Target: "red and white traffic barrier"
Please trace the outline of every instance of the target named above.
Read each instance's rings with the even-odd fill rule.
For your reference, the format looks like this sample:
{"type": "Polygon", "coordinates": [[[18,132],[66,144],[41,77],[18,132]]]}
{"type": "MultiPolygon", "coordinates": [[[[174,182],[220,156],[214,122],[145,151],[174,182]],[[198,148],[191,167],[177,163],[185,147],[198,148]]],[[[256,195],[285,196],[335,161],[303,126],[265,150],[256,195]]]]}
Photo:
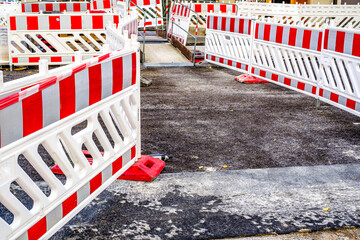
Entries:
{"type": "Polygon", "coordinates": [[[356,30],[330,27],[322,29],[257,21],[239,17],[209,14],[208,21],[205,52],[206,56],[206,61],[236,70],[267,81],[295,90],[337,106],[354,114],[360,116],[360,72],[359,68],[360,60],[360,32],[356,30]]]}
{"type": "Polygon", "coordinates": [[[259,20],[276,18],[277,23],[284,23],[293,25],[299,23],[303,24],[303,26],[310,27],[316,26],[321,27],[327,23],[330,18],[336,27],[352,27],[360,30],[360,5],[342,5],[310,4],[293,4],[271,3],[250,2],[240,1],[237,3],[239,10],[239,14],[242,16],[250,16],[259,20]]]}
{"type": "Polygon", "coordinates": [[[217,15],[209,14],[207,22],[207,33],[205,45],[206,47],[206,61],[228,67],[245,73],[248,72],[251,58],[251,54],[250,51],[252,42],[253,20],[241,17],[234,17],[223,15],[217,15]],[[239,45],[239,48],[234,47],[239,45]]]}
{"type": "Polygon", "coordinates": [[[95,10],[111,10],[113,8],[113,4],[111,0],[93,0],[91,4],[92,4],[92,9],[95,10]]]}
{"type": "Polygon", "coordinates": [[[360,30],[354,30],[330,27],[325,30],[324,42],[321,65],[319,91],[319,96],[321,100],[357,115],[360,116],[360,65],[360,30]]]}
{"type": "Polygon", "coordinates": [[[90,3],[88,2],[24,2],[22,3],[21,4],[21,8],[23,13],[40,13],[41,11],[46,12],[65,12],[63,11],[70,12],[85,12],[89,10],[90,10],[90,3]]]}
{"type": "Polygon", "coordinates": [[[44,59],[48,60],[50,64],[56,65],[67,64],[74,62],[74,53],[77,51],[82,53],[86,59],[101,54],[102,49],[105,42],[105,26],[109,23],[118,25],[119,21],[119,15],[111,14],[67,13],[59,15],[38,14],[16,15],[10,17],[10,23],[8,35],[9,41],[10,65],[37,65],[40,59],[44,59]]]}
{"type": "Polygon", "coordinates": [[[255,76],[261,78],[306,94],[316,97],[316,92],[319,67],[318,62],[320,61],[323,30],[296,26],[289,26],[281,24],[256,22],[254,37],[254,44],[252,50],[252,54],[253,58],[251,72],[255,76]]]}
{"type": "Polygon", "coordinates": [[[172,2],[170,10],[171,12],[170,17],[170,21],[167,33],[170,39],[173,35],[178,41],[184,45],[186,45],[189,28],[190,25],[191,3],[187,4],[178,3],[172,2]],[[171,23],[174,22],[175,24],[171,23]]]}
{"type": "Polygon", "coordinates": [[[162,4],[160,0],[133,0],[128,2],[130,9],[130,11],[135,12],[139,15],[139,27],[152,27],[161,26],[163,23],[163,15],[162,4]],[[138,6],[141,10],[140,12],[138,8],[137,9],[138,6]]]}
{"type": "Polygon", "coordinates": [[[139,63],[138,42],[133,42],[121,51],[111,52],[89,60],[62,67],[59,75],[47,74],[38,79],[38,83],[19,90],[13,89],[16,93],[0,101],[1,154],[0,169],[0,202],[6,210],[13,215],[12,221],[0,219],[1,236],[5,239],[47,239],[66,223],[133,164],[140,155],[140,127],[139,116],[140,102],[139,63]],[[42,177],[51,194],[45,195],[27,173],[27,169],[18,162],[25,161],[33,167],[35,172],[42,177]],[[17,191],[25,191],[34,204],[29,209],[10,191],[10,187],[15,181],[18,185],[17,191]],[[46,160],[57,164],[66,177],[66,183],[61,182],[51,171],[44,161],[45,152],[49,153],[46,160]],[[93,160],[91,166],[83,152],[85,146],[93,160]],[[82,128],[77,126],[84,121],[86,126],[82,128]],[[76,127],[77,133],[72,132],[76,127]],[[101,150],[96,146],[101,146],[101,150]]]}
{"type": "Polygon", "coordinates": [[[205,29],[207,25],[206,21],[207,17],[207,15],[211,13],[216,14],[226,14],[236,16],[238,11],[237,6],[236,4],[214,3],[196,3],[192,5],[192,10],[195,11],[191,13],[191,17],[190,27],[195,27],[196,29],[201,28],[205,29]]]}

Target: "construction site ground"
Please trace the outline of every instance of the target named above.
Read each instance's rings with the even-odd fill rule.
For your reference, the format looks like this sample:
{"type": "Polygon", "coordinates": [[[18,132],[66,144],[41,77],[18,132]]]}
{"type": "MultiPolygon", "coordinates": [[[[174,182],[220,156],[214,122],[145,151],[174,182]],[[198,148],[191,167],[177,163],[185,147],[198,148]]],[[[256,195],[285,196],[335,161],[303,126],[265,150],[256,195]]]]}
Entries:
{"type": "MultiPolygon", "coordinates": [[[[240,84],[233,79],[239,72],[203,64],[199,67],[145,68],[141,71],[142,77],[152,81],[152,85],[141,89],[142,154],[166,154],[170,156],[163,171],[154,182],[116,181],[67,224],[54,235],[51,239],[215,239],[247,237],[253,239],[360,239],[360,122],[360,118],[325,103],[316,108],[315,99],[270,83],[260,84],[240,84]]],[[[33,68],[20,71],[4,72],[5,81],[37,72],[33,68]]]]}

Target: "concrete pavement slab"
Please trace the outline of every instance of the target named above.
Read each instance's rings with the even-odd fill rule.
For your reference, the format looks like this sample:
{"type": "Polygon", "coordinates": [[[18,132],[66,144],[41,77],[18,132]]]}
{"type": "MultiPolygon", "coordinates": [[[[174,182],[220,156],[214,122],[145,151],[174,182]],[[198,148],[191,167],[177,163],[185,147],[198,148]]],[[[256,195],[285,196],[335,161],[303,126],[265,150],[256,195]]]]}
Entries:
{"type": "Polygon", "coordinates": [[[273,233],[280,234],[308,230],[322,230],[328,228],[360,227],[360,164],[340,165],[307,167],[291,167],[275,169],[225,170],[199,173],[182,173],[162,174],[158,179],[150,183],[125,181],[118,181],[114,183],[51,239],[153,239],[206,239],[244,236],[273,233]]]}

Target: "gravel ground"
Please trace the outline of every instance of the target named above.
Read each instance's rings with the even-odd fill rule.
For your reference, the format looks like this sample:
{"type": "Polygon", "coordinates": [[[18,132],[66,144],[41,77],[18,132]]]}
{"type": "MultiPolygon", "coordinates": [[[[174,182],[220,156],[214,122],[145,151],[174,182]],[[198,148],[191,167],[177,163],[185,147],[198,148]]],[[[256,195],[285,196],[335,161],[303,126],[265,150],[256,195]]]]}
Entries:
{"type": "Polygon", "coordinates": [[[226,165],[231,169],[264,168],[273,168],[293,166],[310,166],[328,164],[360,163],[360,118],[322,102],[320,109],[315,107],[315,99],[296,92],[270,83],[262,84],[240,84],[233,79],[239,73],[221,68],[187,68],[149,68],[142,71],[142,76],[154,82],[150,87],[142,88],[142,154],[161,153],[167,154],[172,157],[167,163],[164,172],[201,171],[219,169],[222,165],[226,165]],[[198,168],[204,166],[203,170],[198,168]]]}

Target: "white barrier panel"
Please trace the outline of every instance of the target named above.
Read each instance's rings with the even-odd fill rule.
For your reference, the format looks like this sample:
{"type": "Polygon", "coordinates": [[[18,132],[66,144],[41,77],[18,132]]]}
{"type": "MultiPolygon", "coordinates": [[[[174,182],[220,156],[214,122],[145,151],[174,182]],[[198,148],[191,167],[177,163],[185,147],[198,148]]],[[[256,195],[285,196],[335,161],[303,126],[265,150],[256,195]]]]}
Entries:
{"type": "Polygon", "coordinates": [[[111,10],[113,6],[112,2],[110,1],[112,0],[93,0],[92,3],[92,9],[97,10],[111,10]]]}
{"type": "Polygon", "coordinates": [[[360,36],[360,31],[337,28],[329,28],[325,30],[324,46],[322,53],[320,86],[319,95],[320,99],[328,103],[350,112],[360,117],[360,36]]]}
{"type": "Polygon", "coordinates": [[[10,15],[17,14],[21,13],[21,7],[20,3],[8,3],[4,4],[0,4],[0,27],[3,26],[7,26],[8,24],[8,18],[10,15]]]}
{"type": "Polygon", "coordinates": [[[274,23],[259,22],[254,20],[250,21],[255,28],[254,31],[247,30],[248,26],[244,28],[246,19],[237,17],[209,15],[205,50],[206,61],[237,70],[294,90],[322,100],[354,114],[360,117],[360,34],[359,30],[329,27],[320,29],[274,23]]]}
{"type": "Polygon", "coordinates": [[[0,101],[1,148],[0,153],[0,204],[10,213],[4,218],[0,218],[1,237],[5,239],[47,239],[81,210],[94,198],[134,163],[139,152],[139,109],[140,105],[139,96],[139,64],[138,43],[135,42],[125,50],[109,53],[78,64],[74,64],[64,67],[62,75],[48,76],[35,85],[0,101]],[[30,165],[42,179],[48,190],[44,193],[27,172],[30,165]],[[52,173],[47,164],[50,160],[59,166],[64,173],[66,180],[61,181],[52,173]],[[28,204],[11,190],[14,186],[32,201],[28,204]],[[93,161],[91,165],[82,151],[86,148],[92,156],[93,161]]]}
{"type": "Polygon", "coordinates": [[[342,5],[304,4],[306,5],[298,4],[265,3],[247,2],[238,2],[239,12],[240,16],[251,16],[257,19],[265,20],[265,17],[269,19],[272,17],[277,17],[277,23],[295,24],[300,23],[307,27],[317,27],[322,26],[331,19],[337,27],[347,27],[360,28],[360,5],[342,5]]]}
{"type": "Polygon", "coordinates": [[[189,4],[184,4],[172,2],[170,9],[170,21],[167,32],[169,38],[171,38],[171,36],[174,36],[178,41],[184,45],[186,45],[188,35],[187,30],[188,32],[190,23],[191,3],[189,4]],[[172,22],[174,22],[177,24],[172,24],[172,22]]]}
{"type": "Polygon", "coordinates": [[[122,2],[118,1],[114,7],[114,12],[115,14],[120,16],[120,18],[124,18],[128,13],[127,12],[127,6],[126,2],[122,2]]]}
{"type": "Polygon", "coordinates": [[[208,13],[219,14],[221,13],[231,15],[236,15],[237,13],[237,5],[235,4],[215,3],[196,3],[192,5],[192,10],[194,10],[197,14],[198,12],[199,18],[195,13],[191,12],[191,17],[190,27],[206,28],[206,22],[208,13]],[[198,26],[195,25],[198,23],[198,26]]]}
{"type": "Polygon", "coordinates": [[[122,19],[120,19],[120,22],[117,28],[116,25],[112,24],[106,26],[106,42],[108,45],[110,49],[110,51],[122,50],[125,44],[125,39],[129,38],[137,40],[138,22],[138,17],[135,13],[131,15],[127,15],[122,19]]]}
{"type": "Polygon", "coordinates": [[[129,1],[129,3],[131,11],[137,12],[139,16],[139,27],[143,27],[152,26],[152,27],[162,25],[163,23],[163,14],[162,5],[160,0],[131,0],[133,1],[129,1]],[[145,13],[145,14],[139,10],[136,6],[140,7],[145,13]],[[144,21],[146,15],[146,20],[144,24],[144,21]]]}
{"type": "Polygon", "coordinates": [[[296,26],[289,26],[280,24],[256,22],[256,27],[254,37],[254,42],[252,56],[252,66],[251,73],[255,76],[309,95],[316,97],[316,92],[317,86],[320,56],[321,56],[322,30],[312,28],[308,28],[296,26]]]}
{"type": "Polygon", "coordinates": [[[205,49],[205,55],[206,61],[216,64],[228,67],[232,69],[240,71],[244,73],[248,71],[250,62],[252,33],[252,20],[250,19],[240,17],[220,16],[209,14],[208,16],[205,49]]]}
{"type": "Polygon", "coordinates": [[[102,50],[102,47],[105,42],[105,25],[108,23],[113,23],[117,25],[119,22],[119,16],[112,14],[98,14],[76,13],[64,14],[59,15],[51,14],[38,14],[18,15],[10,17],[9,46],[10,64],[17,65],[37,65],[40,59],[44,59],[48,60],[50,64],[54,65],[67,64],[74,62],[74,53],[77,51],[82,53],[86,59],[100,54],[102,50]]]}
{"type": "Polygon", "coordinates": [[[44,11],[51,12],[65,12],[63,11],[70,12],[85,12],[90,9],[90,3],[88,2],[25,2],[21,3],[22,12],[25,13],[40,13],[41,11],[46,12],[44,11]]]}

